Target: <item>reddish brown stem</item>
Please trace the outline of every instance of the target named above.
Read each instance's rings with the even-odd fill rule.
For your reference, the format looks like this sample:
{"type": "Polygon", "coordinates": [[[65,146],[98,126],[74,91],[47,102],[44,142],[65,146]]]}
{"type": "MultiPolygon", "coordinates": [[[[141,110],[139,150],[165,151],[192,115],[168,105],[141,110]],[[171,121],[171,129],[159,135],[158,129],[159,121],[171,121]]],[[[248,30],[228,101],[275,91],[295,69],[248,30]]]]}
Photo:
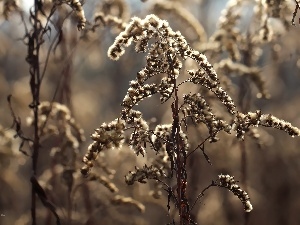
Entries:
{"type": "Polygon", "coordinates": [[[187,183],[186,172],[186,158],[187,158],[182,138],[180,136],[180,130],[179,110],[179,106],[178,89],[176,79],[174,76],[173,79],[174,90],[175,100],[172,106],[173,117],[172,134],[174,146],[174,151],[176,154],[176,167],[177,187],[177,207],[179,211],[180,225],[184,225],[186,221],[190,224],[190,217],[188,204],[186,194],[186,187],[187,183]]]}
{"type": "MultiPolygon", "coordinates": [[[[34,5],[34,11],[32,16],[33,22],[33,31],[29,34],[28,53],[27,60],[30,65],[30,76],[31,74],[30,83],[31,91],[33,100],[30,106],[32,108],[34,115],[34,138],[33,142],[32,165],[32,171],[34,177],[37,173],[37,165],[39,153],[40,142],[38,124],[38,111],[40,92],[40,71],[39,58],[40,42],[39,37],[40,39],[41,26],[40,22],[38,18],[39,6],[41,4],[39,0],[35,0],[34,5]]],[[[32,225],[37,225],[36,218],[36,195],[34,186],[32,184],[31,210],[32,225]]]]}

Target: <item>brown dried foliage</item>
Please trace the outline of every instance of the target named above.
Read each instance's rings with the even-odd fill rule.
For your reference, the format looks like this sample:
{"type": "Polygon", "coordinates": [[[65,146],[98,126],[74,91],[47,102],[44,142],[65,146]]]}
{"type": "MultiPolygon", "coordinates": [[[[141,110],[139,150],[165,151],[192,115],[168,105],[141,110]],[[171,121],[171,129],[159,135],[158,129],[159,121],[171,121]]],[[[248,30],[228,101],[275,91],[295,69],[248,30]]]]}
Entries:
{"type": "MultiPolygon", "coordinates": [[[[217,22],[217,17],[201,18],[202,14],[208,13],[212,1],[144,1],[133,9],[138,16],[131,17],[130,5],[124,0],[106,0],[96,3],[75,0],[67,1],[35,0],[32,8],[26,13],[19,1],[1,1],[3,18],[13,25],[14,17],[21,18],[23,37],[26,67],[14,68],[16,72],[10,72],[3,66],[4,77],[0,83],[1,94],[7,97],[8,107],[0,122],[5,125],[0,127],[1,167],[0,186],[9,194],[0,197],[2,203],[12,202],[10,209],[1,208],[0,223],[31,224],[136,224],[242,224],[275,222],[277,217],[281,224],[288,224],[288,218],[282,215],[269,212],[285,210],[276,205],[286,202],[292,214],[300,200],[296,197],[300,183],[293,179],[291,170],[300,171],[294,161],[300,154],[288,146],[288,137],[261,127],[271,127],[284,132],[293,137],[300,136],[300,129],[280,118],[296,117],[299,107],[285,99],[281,111],[270,110],[263,104],[272,103],[272,98],[280,99],[273,87],[279,87],[280,72],[287,62],[299,65],[298,61],[288,61],[287,56],[291,48],[297,51],[296,30],[290,25],[296,25],[299,1],[285,0],[250,1],[228,0],[217,22]],[[139,59],[127,50],[130,45],[134,45],[136,51],[145,65],[141,68],[139,59]],[[279,197],[293,189],[292,201],[279,197]],[[287,147],[278,151],[273,143],[282,141],[287,147]],[[85,140],[84,131],[93,130],[90,142],[85,140]],[[290,160],[284,171],[279,165],[286,157],[290,160]],[[120,114],[112,120],[119,108],[112,103],[119,103],[122,98],[120,114]],[[114,41],[110,39],[107,30],[118,34],[114,41]],[[269,72],[263,64],[273,63],[273,71],[269,72]],[[95,128],[95,123],[104,120],[112,121],[95,128]],[[241,215],[241,206],[235,204],[236,199],[242,203],[245,213],[241,215]],[[124,85],[131,79],[124,97],[124,85]],[[216,30],[210,29],[214,20],[217,24],[216,30]],[[229,195],[222,192],[218,188],[228,189],[229,195]],[[123,75],[136,73],[134,79],[123,75]],[[11,129],[3,129],[9,126],[6,121],[12,121],[11,129]],[[287,181],[281,183],[277,181],[278,176],[287,181]],[[111,59],[119,62],[106,61],[107,56],[111,59]],[[236,182],[232,173],[242,182],[236,182]],[[15,191],[22,185],[24,191],[15,191]],[[175,27],[181,31],[175,31],[170,27],[175,27]],[[267,215],[256,216],[261,212],[267,215]],[[107,52],[106,44],[110,45],[107,52]]],[[[0,60],[14,47],[2,45],[0,49],[0,60]]],[[[11,39],[1,35],[4,43],[14,44],[11,39]]]]}

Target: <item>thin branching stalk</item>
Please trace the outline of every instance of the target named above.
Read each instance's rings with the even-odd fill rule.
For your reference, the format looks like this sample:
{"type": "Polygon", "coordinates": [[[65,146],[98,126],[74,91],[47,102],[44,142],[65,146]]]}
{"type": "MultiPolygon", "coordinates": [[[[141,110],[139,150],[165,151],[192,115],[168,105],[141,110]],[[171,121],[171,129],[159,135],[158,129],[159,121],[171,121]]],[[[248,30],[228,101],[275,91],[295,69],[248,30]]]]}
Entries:
{"type": "Polygon", "coordinates": [[[186,193],[187,182],[186,163],[187,158],[183,143],[180,134],[181,127],[180,129],[179,108],[179,102],[177,82],[176,78],[173,74],[174,74],[173,63],[171,57],[169,57],[170,65],[172,71],[170,77],[172,77],[172,82],[174,87],[174,97],[175,99],[172,105],[173,120],[172,127],[172,140],[174,148],[174,152],[176,152],[176,167],[177,193],[177,207],[179,211],[180,225],[184,225],[187,220],[189,225],[190,222],[189,205],[188,205],[186,193]]]}
{"type": "MultiPolygon", "coordinates": [[[[33,31],[29,35],[28,52],[27,61],[30,65],[30,83],[32,98],[33,100],[30,106],[32,108],[34,115],[34,133],[32,159],[32,171],[34,177],[37,173],[37,166],[39,154],[40,142],[38,123],[39,121],[38,110],[40,99],[40,87],[41,83],[40,74],[40,61],[39,57],[40,47],[41,39],[40,41],[40,36],[42,29],[41,24],[38,18],[39,7],[42,3],[38,0],[34,0],[34,10],[31,14],[31,18],[33,21],[33,31]]],[[[35,225],[37,224],[36,219],[36,192],[33,184],[32,183],[31,204],[31,208],[32,224],[35,225]]]]}
{"type": "MultiPolygon", "coordinates": [[[[158,181],[167,180],[174,177],[176,182],[175,186],[165,185],[168,196],[167,208],[170,213],[170,201],[174,199],[174,204],[178,213],[180,225],[195,224],[191,216],[191,212],[187,196],[187,173],[186,162],[188,157],[197,149],[201,149],[205,158],[211,165],[210,160],[204,149],[204,144],[208,139],[210,143],[219,141],[218,133],[223,131],[229,134],[235,131],[237,139],[244,140],[245,136],[253,126],[261,126],[277,128],[286,132],[292,136],[300,136],[300,130],[289,123],[270,114],[264,114],[259,110],[252,112],[242,109],[242,113],[238,111],[233,100],[222,87],[216,72],[213,67],[208,61],[205,55],[191,48],[180,32],[174,32],[166,21],[160,20],[156,15],[149,15],[144,19],[135,17],[116,38],[114,44],[108,49],[108,56],[114,60],[118,60],[125,52],[125,48],[135,41],[135,51],[140,52],[148,52],[146,59],[147,65],[137,73],[136,79],[131,81],[127,94],[123,99],[121,117],[117,118],[108,124],[104,122],[91,136],[93,141],[83,159],[84,165],[81,170],[84,176],[91,177],[91,171],[100,152],[114,148],[120,148],[126,138],[125,131],[133,130],[130,135],[128,143],[131,148],[136,154],[145,156],[147,143],[149,143],[151,147],[159,156],[149,167],[146,163],[143,168],[135,167],[135,171],[130,171],[125,177],[125,181],[128,185],[132,185],[136,182],[144,183],[150,179],[158,181]],[[150,129],[141,112],[133,109],[140,102],[155,94],[160,94],[160,99],[162,104],[172,99],[171,109],[172,117],[172,124],[158,124],[154,130],[150,129]],[[189,82],[211,92],[225,107],[231,117],[231,122],[226,122],[225,118],[215,115],[209,101],[200,93],[189,93],[179,97],[179,88],[181,84],[189,82]],[[187,128],[187,118],[191,119],[194,125],[205,124],[208,129],[209,137],[200,144],[193,150],[189,149],[189,143],[188,136],[181,129],[182,124],[187,128]],[[194,60],[200,68],[186,71],[190,78],[178,84],[177,77],[184,75],[182,61],[188,58],[194,60]],[[147,80],[159,74],[165,74],[159,84],[153,83],[147,84],[147,80]],[[182,113],[184,118],[180,119],[182,113]],[[153,43],[149,40],[154,39],[153,43]]],[[[233,176],[220,174],[216,180],[199,194],[192,208],[199,199],[203,197],[205,191],[209,188],[214,186],[226,188],[242,201],[246,213],[251,212],[253,208],[247,192],[238,185],[233,176]]],[[[232,60],[233,66],[238,67],[232,60]]],[[[242,71],[247,72],[244,68],[243,66],[242,71]]],[[[247,172],[243,170],[244,176],[247,172]]],[[[245,105],[241,103],[241,108],[245,105]]]]}

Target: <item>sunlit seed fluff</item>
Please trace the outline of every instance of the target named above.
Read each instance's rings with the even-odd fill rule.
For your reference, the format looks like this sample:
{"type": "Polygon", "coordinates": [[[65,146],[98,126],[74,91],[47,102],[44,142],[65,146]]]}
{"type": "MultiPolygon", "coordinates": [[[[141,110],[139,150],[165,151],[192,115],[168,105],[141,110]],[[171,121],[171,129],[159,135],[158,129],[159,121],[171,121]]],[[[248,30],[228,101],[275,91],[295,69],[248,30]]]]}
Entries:
{"type": "Polygon", "coordinates": [[[83,8],[82,7],[81,2],[78,0],[70,0],[72,1],[68,1],[68,3],[72,8],[76,12],[78,19],[78,30],[81,30],[85,28],[86,20],[83,8]]]}
{"type": "Polygon", "coordinates": [[[154,141],[155,143],[155,141],[160,139],[160,137],[165,137],[169,136],[172,128],[172,124],[164,124],[162,125],[157,125],[154,131],[154,133],[151,138],[153,143],[154,141]]]}
{"type": "Polygon", "coordinates": [[[253,209],[253,207],[250,201],[246,201],[245,206],[245,212],[251,212],[253,209]]]}
{"type": "Polygon", "coordinates": [[[240,188],[237,184],[237,183],[234,179],[234,177],[229,175],[224,175],[222,174],[218,176],[219,178],[220,184],[218,184],[222,187],[226,188],[239,198],[242,203],[243,203],[245,212],[249,212],[252,211],[253,208],[251,204],[250,199],[247,193],[240,188]]]}
{"type": "Polygon", "coordinates": [[[147,15],[145,19],[147,20],[145,21],[148,21],[152,27],[153,26],[155,28],[157,28],[159,25],[160,21],[158,17],[152,14],[151,15],[147,15]]]}

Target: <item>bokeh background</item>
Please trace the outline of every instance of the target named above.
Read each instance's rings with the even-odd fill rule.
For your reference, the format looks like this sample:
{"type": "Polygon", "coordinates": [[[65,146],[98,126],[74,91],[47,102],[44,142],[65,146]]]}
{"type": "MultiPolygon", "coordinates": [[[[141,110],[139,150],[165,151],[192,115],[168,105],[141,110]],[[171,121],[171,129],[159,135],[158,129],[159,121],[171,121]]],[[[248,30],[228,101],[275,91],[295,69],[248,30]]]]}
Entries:
{"type": "MultiPolygon", "coordinates": [[[[41,89],[41,101],[57,101],[69,107],[72,115],[85,132],[86,141],[81,144],[76,155],[75,171],[73,175],[74,183],[71,195],[63,177],[64,165],[51,154],[53,147],[61,145],[59,137],[42,140],[38,168],[38,180],[45,190],[49,199],[55,204],[63,224],[167,224],[176,213],[173,208],[168,216],[166,192],[160,199],[155,199],[148,194],[156,183],[150,181],[146,184],[136,184],[128,187],[124,181],[124,176],[136,166],[141,166],[145,163],[149,163],[154,154],[150,152],[146,157],[137,156],[127,147],[105,153],[105,164],[115,172],[107,176],[119,189],[119,194],[131,197],[145,205],[145,211],[131,205],[119,205],[112,202],[113,194],[99,182],[87,182],[80,176],[81,159],[91,141],[89,136],[97,126],[117,118],[120,114],[122,101],[127,91],[129,81],[135,78],[137,72],[143,67],[145,62],[144,55],[135,53],[133,47],[127,48],[125,56],[116,62],[107,58],[107,50],[120,30],[112,26],[99,26],[95,32],[78,32],[74,18],[68,17],[62,27],[63,37],[56,47],[51,46],[57,32],[53,27],[51,35],[45,35],[41,53],[41,67],[45,66],[45,59],[49,53],[49,61],[41,89]],[[67,215],[71,209],[72,217],[67,215]]],[[[233,135],[221,134],[219,142],[204,146],[213,165],[208,165],[201,151],[195,152],[188,162],[189,182],[188,196],[191,203],[203,189],[221,173],[233,175],[249,193],[254,210],[245,216],[241,202],[229,191],[218,188],[211,188],[197,204],[192,213],[198,224],[217,225],[263,224],[282,225],[300,225],[300,137],[292,138],[282,131],[260,128],[261,144],[249,137],[240,142],[233,135]]],[[[26,124],[26,120],[31,114],[29,106],[32,100],[30,91],[28,66],[26,62],[27,48],[24,42],[25,28],[18,10],[12,10],[6,19],[2,14],[0,21],[0,186],[0,224],[30,224],[31,158],[19,152],[20,139],[14,137],[16,132],[11,128],[13,121],[7,100],[8,95],[12,95],[12,105],[14,112],[22,120],[22,130],[25,136],[33,137],[33,128],[26,124]]],[[[300,46],[298,16],[296,16],[296,26],[285,27],[279,19],[275,18],[270,26],[277,35],[272,41],[267,41],[260,46],[261,54],[255,66],[261,68],[261,76],[272,98],[268,99],[255,98],[258,91],[254,84],[248,79],[230,74],[219,74],[220,79],[230,80],[229,91],[239,110],[254,111],[259,108],[265,113],[270,113],[295,125],[300,127],[300,46]]],[[[155,2],[150,0],[143,2],[136,0],[120,1],[108,0],[94,1],[90,0],[85,2],[84,7],[86,17],[92,24],[94,13],[104,11],[120,18],[127,23],[133,15],[143,18],[150,13],[156,13],[163,19],[167,19],[174,30],[179,30],[196,49],[200,45],[194,30],[190,27],[175,14],[156,9],[155,2]]],[[[201,23],[209,39],[218,29],[218,23],[222,10],[226,8],[227,0],[187,0],[183,1],[165,1],[179,4],[201,23]]],[[[158,98],[146,99],[139,107],[147,120],[155,119],[160,123],[170,123],[169,104],[161,105],[158,98]]],[[[236,27],[245,34],[253,32],[262,25],[255,21],[254,7],[259,1],[241,1],[245,3],[236,12],[241,18],[236,27]]],[[[55,224],[55,219],[47,209],[39,202],[37,211],[39,224],[55,224]]],[[[196,146],[207,134],[205,129],[191,129],[188,133],[192,146],[196,146]]],[[[29,28],[28,15],[31,1],[19,1],[18,6],[29,28]]],[[[208,60],[213,64],[227,55],[221,52],[217,56],[207,51],[208,60]]],[[[54,23],[58,23],[60,16],[71,12],[70,7],[66,6],[53,16],[54,23]]],[[[22,149],[30,154],[30,146],[26,142],[22,149]]],[[[95,173],[105,174],[101,168],[95,168],[95,173]]],[[[290,3],[291,9],[295,7],[293,1],[281,1],[290,3]]],[[[0,1],[3,13],[5,1],[0,1]]],[[[285,16],[291,21],[292,13],[285,16]]],[[[186,88],[186,92],[199,90],[186,88]]]]}

